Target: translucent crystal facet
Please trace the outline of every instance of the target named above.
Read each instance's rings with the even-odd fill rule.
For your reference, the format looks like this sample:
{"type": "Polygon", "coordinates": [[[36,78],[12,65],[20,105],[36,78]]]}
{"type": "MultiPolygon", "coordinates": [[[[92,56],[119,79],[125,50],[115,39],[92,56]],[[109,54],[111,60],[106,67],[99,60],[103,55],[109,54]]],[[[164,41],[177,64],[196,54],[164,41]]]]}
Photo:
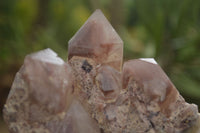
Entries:
{"type": "Polygon", "coordinates": [[[67,117],[66,121],[69,122],[64,125],[73,131],[66,131],[66,133],[91,133],[89,132],[94,133],[100,133],[100,131],[97,124],[90,116],[83,107],[78,101],[73,101],[68,111],[67,110],[66,119],[67,117]]]}
{"type": "Polygon", "coordinates": [[[65,108],[64,107],[66,103],[67,99],[67,94],[70,90],[73,81],[71,77],[72,75],[70,66],[64,62],[61,58],[57,57],[57,54],[51,50],[47,49],[42,51],[26,56],[24,63],[22,75],[23,75],[25,80],[28,84],[30,94],[32,99],[43,106],[46,106],[47,109],[53,111],[60,111],[65,108]]]}
{"type": "Polygon", "coordinates": [[[102,66],[98,69],[98,73],[96,77],[96,81],[97,81],[99,86],[102,90],[105,96],[107,97],[111,96],[112,97],[116,96],[119,92],[121,88],[121,80],[120,76],[121,77],[120,73],[116,70],[109,66],[102,66]]]}
{"type": "Polygon", "coordinates": [[[158,64],[154,60],[150,59],[134,59],[136,60],[131,60],[124,63],[123,70],[123,88],[130,90],[132,102],[136,107],[138,111],[147,116],[151,124],[156,132],[163,132],[167,133],[168,132],[172,133],[181,132],[189,127],[189,122],[197,120],[198,116],[198,109],[196,105],[186,103],[173,84],[158,64]],[[188,121],[187,125],[184,121],[188,121]],[[164,126],[166,128],[161,128],[164,126]],[[168,121],[165,120],[168,119],[168,121]]]}
{"type": "Polygon", "coordinates": [[[94,121],[83,107],[79,101],[75,100],[73,100],[73,101],[69,108],[65,114],[63,114],[63,118],[62,119],[52,120],[47,121],[47,122],[45,125],[50,132],[51,133],[100,133],[100,131],[96,122],[94,121]]]}
{"type": "Polygon", "coordinates": [[[144,88],[144,91],[149,99],[149,100],[158,99],[159,103],[160,102],[166,103],[166,106],[169,106],[171,102],[173,102],[178,93],[176,89],[172,83],[164,72],[160,67],[160,66],[154,63],[148,62],[143,60],[139,60],[135,59],[137,60],[131,60],[127,62],[125,62],[123,69],[123,86],[126,87],[129,81],[132,80],[136,81],[140,86],[144,88]]]}
{"type": "Polygon", "coordinates": [[[73,36],[69,42],[68,51],[68,58],[70,59],[74,56],[80,56],[87,57],[95,59],[97,63],[103,64],[107,64],[113,67],[118,70],[122,69],[121,68],[122,61],[123,55],[123,43],[120,37],[119,36],[108,21],[100,10],[96,10],[89,18],[76,34],[73,36]]]}

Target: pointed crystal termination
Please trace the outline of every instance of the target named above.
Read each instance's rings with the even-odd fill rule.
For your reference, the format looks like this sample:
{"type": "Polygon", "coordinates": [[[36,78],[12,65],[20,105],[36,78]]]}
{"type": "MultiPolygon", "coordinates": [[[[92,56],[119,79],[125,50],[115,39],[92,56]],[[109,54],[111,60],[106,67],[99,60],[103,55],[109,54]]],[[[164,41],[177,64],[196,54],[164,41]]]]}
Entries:
{"type": "Polygon", "coordinates": [[[14,81],[10,92],[8,98],[4,107],[4,118],[8,125],[10,132],[21,133],[40,132],[44,132],[46,133],[46,129],[43,124],[49,120],[47,119],[56,119],[57,115],[65,111],[69,106],[71,102],[72,98],[72,91],[73,77],[71,67],[60,58],[56,56],[58,55],[50,49],[46,49],[30,55],[26,56],[24,63],[20,70],[17,74],[14,81]],[[40,126],[35,125],[36,122],[40,126]]]}
{"type": "Polygon", "coordinates": [[[132,94],[132,101],[134,106],[138,107],[138,111],[146,115],[154,126],[157,132],[181,132],[190,127],[190,124],[198,119],[198,109],[196,105],[186,103],[173,84],[161,68],[154,59],[134,59],[136,60],[131,60],[124,63],[123,70],[123,88],[128,88],[132,94]],[[145,105],[142,110],[140,106],[145,105]],[[185,121],[189,121],[186,125],[185,121]],[[164,120],[168,119],[168,121],[164,120]],[[161,127],[165,127],[164,129],[161,127]]]}
{"type": "Polygon", "coordinates": [[[64,62],[61,58],[57,57],[56,53],[50,49],[46,49],[33,54],[26,56],[24,63],[24,70],[25,70],[22,74],[27,82],[30,90],[31,96],[35,101],[44,106],[49,110],[57,112],[59,111],[63,111],[65,105],[67,100],[66,97],[68,92],[71,87],[73,82],[71,77],[72,75],[71,71],[72,71],[70,66],[64,62]]]}
{"type": "Polygon", "coordinates": [[[78,101],[74,100],[70,106],[63,120],[64,121],[57,121],[59,122],[53,121],[52,121],[47,124],[51,132],[52,133],[100,133],[100,130],[96,122],[96,121],[93,120],[83,107],[78,101]],[[60,130],[57,130],[58,129],[60,130]]]}
{"type": "Polygon", "coordinates": [[[74,56],[80,56],[92,58],[98,63],[101,64],[107,64],[114,68],[118,70],[122,70],[121,69],[123,54],[123,42],[106,18],[100,10],[96,10],[89,18],[76,34],[73,36],[69,42],[68,51],[68,59],[70,59],[74,56]]]}
{"type": "Polygon", "coordinates": [[[98,126],[96,122],[96,121],[93,120],[83,107],[77,100],[73,100],[73,101],[63,118],[62,120],[58,119],[59,120],[51,120],[46,123],[46,127],[49,129],[50,133],[91,133],[100,133],[99,127],[98,126]]]}
{"type": "MultiPolygon", "coordinates": [[[[164,104],[165,106],[162,107],[169,107],[176,99],[177,94],[178,96],[178,92],[167,76],[160,67],[159,65],[155,64],[155,60],[152,64],[152,60],[136,59],[137,60],[131,60],[125,63],[123,69],[123,87],[126,88],[128,84],[131,80],[133,80],[139,84],[140,86],[144,88],[144,91],[149,102],[155,99],[164,104]]],[[[163,109],[163,111],[168,111],[167,109],[163,109]]]]}

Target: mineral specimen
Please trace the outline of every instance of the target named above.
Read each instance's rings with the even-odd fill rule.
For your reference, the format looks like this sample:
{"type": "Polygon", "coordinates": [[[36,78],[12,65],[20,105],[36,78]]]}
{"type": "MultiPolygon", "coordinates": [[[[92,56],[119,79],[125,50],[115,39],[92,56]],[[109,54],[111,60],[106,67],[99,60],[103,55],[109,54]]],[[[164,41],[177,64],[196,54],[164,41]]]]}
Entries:
{"type": "Polygon", "coordinates": [[[198,109],[196,105],[186,103],[173,84],[161,68],[154,59],[144,59],[146,58],[132,60],[125,62],[122,71],[121,70],[123,47],[123,42],[106,19],[100,10],[96,10],[88,20],[69,42],[69,60],[65,62],[57,56],[57,54],[50,49],[46,49],[30,55],[26,56],[23,65],[16,76],[6,103],[4,107],[4,118],[8,125],[10,133],[183,133],[185,132],[200,133],[200,117],[198,113],[198,109]]]}
{"type": "Polygon", "coordinates": [[[115,31],[111,25],[100,10],[96,10],[89,18],[76,34],[73,36],[69,42],[68,53],[68,57],[70,60],[73,56],[77,56],[88,57],[93,58],[96,62],[97,63],[103,64],[107,64],[113,67],[118,70],[120,70],[121,69],[123,53],[123,43],[121,39],[117,33],[115,31]]]}

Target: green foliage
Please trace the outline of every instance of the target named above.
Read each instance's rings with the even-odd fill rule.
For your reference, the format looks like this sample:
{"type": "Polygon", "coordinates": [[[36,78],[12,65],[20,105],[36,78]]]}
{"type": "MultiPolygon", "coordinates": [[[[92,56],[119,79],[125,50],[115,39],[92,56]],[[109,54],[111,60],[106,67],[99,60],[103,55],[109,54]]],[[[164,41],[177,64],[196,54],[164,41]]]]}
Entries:
{"type": "Polygon", "coordinates": [[[11,69],[9,66],[14,65],[18,68],[26,54],[49,47],[56,51],[65,61],[67,57],[67,42],[81,26],[93,11],[96,8],[101,8],[117,30],[124,41],[124,56],[125,60],[133,58],[146,57],[154,57],[170,77],[176,86],[184,96],[196,103],[200,103],[200,28],[200,1],[198,0],[143,0],[2,0],[0,3],[0,58],[1,62],[0,69],[0,73],[4,74],[11,69]]]}
{"type": "Polygon", "coordinates": [[[200,0],[192,0],[194,1],[186,0],[181,1],[175,0],[155,0],[151,1],[147,0],[135,0],[135,5],[138,17],[139,17],[137,24],[144,27],[148,35],[146,39],[153,43],[155,47],[154,57],[158,60],[164,69],[172,79],[177,87],[183,95],[187,95],[187,97],[192,97],[197,99],[200,104],[200,74],[199,76],[200,68],[200,54],[199,50],[200,46],[199,18],[200,12],[200,0]]]}

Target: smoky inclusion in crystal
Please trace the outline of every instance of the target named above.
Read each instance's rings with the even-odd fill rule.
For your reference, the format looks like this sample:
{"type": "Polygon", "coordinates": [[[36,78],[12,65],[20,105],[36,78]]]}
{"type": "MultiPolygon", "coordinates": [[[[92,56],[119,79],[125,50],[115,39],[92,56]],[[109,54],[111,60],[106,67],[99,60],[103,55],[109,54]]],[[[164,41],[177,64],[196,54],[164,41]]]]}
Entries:
{"type": "Polygon", "coordinates": [[[105,64],[109,65],[118,70],[122,70],[121,69],[123,54],[123,42],[106,18],[100,10],[96,10],[88,19],[85,23],[79,30],[71,39],[69,42],[68,51],[68,58],[70,59],[74,56],[79,56],[88,57],[94,59],[97,63],[101,64],[105,64]]]}

